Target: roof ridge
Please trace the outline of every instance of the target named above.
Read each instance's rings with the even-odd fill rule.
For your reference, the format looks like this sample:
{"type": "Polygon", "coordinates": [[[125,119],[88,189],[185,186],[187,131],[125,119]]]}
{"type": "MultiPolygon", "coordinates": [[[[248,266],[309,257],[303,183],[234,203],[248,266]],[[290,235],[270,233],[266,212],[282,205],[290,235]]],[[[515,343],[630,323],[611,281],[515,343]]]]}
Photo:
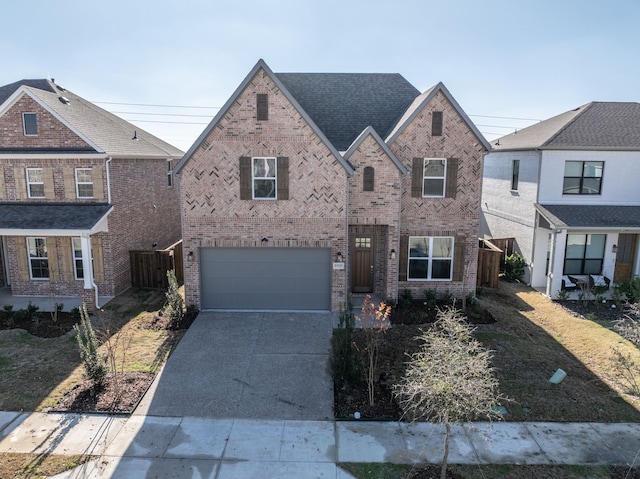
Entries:
{"type": "Polygon", "coordinates": [[[555,139],[579,118],[587,111],[592,108],[595,102],[592,101],[584,105],[580,106],[573,110],[574,111],[580,109],[581,111],[569,120],[543,143],[539,146],[543,147],[548,145],[555,139]]]}

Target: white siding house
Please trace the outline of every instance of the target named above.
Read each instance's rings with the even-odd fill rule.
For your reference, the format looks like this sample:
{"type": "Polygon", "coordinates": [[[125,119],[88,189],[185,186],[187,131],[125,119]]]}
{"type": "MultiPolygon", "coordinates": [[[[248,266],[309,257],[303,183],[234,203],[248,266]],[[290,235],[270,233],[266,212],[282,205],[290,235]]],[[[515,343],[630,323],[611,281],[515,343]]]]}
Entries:
{"type": "Polygon", "coordinates": [[[481,234],[484,238],[515,237],[515,249],[523,255],[528,265],[524,280],[550,297],[555,297],[560,290],[578,291],[603,284],[609,287],[614,281],[622,282],[640,274],[638,238],[640,231],[640,148],[640,103],[593,102],[497,140],[491,153],[485,157],[483,186],[481,234]]]}

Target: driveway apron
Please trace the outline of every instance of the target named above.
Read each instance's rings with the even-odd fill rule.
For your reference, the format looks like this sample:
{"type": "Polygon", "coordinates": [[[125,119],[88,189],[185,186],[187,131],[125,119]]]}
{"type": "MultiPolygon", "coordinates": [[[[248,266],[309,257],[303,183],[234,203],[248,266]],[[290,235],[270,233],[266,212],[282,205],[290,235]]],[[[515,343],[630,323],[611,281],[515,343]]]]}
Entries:
{"type": "Polygon", "coordinates": [[[332,317],[330,313],[268,312],[201,312],[173,352],[135,413],[156,416],[261,419],[285,419],[324,420],[333,418],[333,388],[329,363],[332,317]]]}

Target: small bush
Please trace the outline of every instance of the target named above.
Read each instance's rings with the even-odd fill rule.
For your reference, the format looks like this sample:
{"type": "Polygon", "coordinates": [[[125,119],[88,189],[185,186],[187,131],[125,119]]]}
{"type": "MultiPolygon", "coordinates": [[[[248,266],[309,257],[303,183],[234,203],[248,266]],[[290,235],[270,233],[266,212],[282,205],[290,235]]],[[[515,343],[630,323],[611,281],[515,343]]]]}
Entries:
{"type": "Polygon", "coordinates": [[[409,308],[412,306],[413,302],[413,294],[411,290],[409,289],[405,289],[401,295],[398,301],[398,308],[403,309],[409,308]]]}
{"type": "Polygon", "coordinates": [[[355,316],[353,312],[353,305],[350,297],[345,308],[341,304],[340,313],[339,327],[334,329],[332,339],[332,350],[331,365],[334,384],[337,389],[346,390],[358,383],[362,376],[362,366],[358,352],[355,347],[353,340],[353,331],[355,323],[355,316]]]}
{"type": "Polygon", "coordinates": [[[81,359],[85,370],[86,376],[92,383],[92,390],[99,389],[104,383],[108,371],[107,366],[107,356],[99,353],[99,344],[84,303],[81,310],[81,323],[73,325],[76,333],[81,359]]]}
{"type": "Polygon", "coordinates": [[[179,291],[179,288],[175,274],[176,273],[172,270],[167,271],[168,289],[165,295],[165,303],[163,307],[163,313],[167,315],[169,319],[169,327],[172,329],[179,329],[183,327],[182,323],[185,314],[184,307],[184,301],[179,291]]]}
{"type": "Polygon", "coordinates": [[[505,275],[509,280],[513,281],[520,280],[524,274],[525,267],[526,263],[524,258],[519,252],[514,252],[514,253],[506,257],[505,275]]]}
{"type": "Polygon", "coordinates": [[[618,286],[619,291],[626,296],[628,302],[632,303],[636,303],[640,302],[640,277],[635,277],[630,281],[622,283],[618,286]]]}

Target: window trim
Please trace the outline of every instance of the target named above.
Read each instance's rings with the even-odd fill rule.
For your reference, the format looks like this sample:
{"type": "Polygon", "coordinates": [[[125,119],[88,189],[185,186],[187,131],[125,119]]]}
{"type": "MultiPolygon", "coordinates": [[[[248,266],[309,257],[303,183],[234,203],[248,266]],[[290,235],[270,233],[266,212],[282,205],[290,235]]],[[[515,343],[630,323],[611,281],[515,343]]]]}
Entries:
{"type": "Polygon", "coordinates": [[[42,198],[46,198],[45,184],[44,179],[44,168],[31,168],[27,167],[25,170],[25,174],[27,194],[28,198],[36,198],[40,199],[42,198]],[[42,195],[38,196],[32,195],[31,189],[31,185],[42,185],[42,195]],[[30,181],[30,171],[40,171],[41,181],[30,181]]]}
{"type": "Polygon", "coordinates": [[[253,200],[260,200],[273,201],[278,199],[278,161],[277,157],[251,157],[251,175],[252,197],[253,200]],[[275,175],[272,177],[259,177],[255,176],[255,160],[273,160],[275,169],[275,175]],[[273,181],[274,186],[273,191],[274,197],[256,197],[256,180],[263,180],[273,181]]]}
{"type": "Polygon", "coordinates": [[[513,159],[512,162],[512,170],[511,187],[511,191],[518,191],[519,181],[520,164],[520,160],[518,159],[513,159]]]}
{"type": "Polygon", "coordinates": [[[567,274],[572,275],[602,274],[604,266],[604,260],[606,256],[607,233],[568,233],[567,235],[564,252],[563,263],[563,275],[567,274]],[[590,258],[586,257],[586,253],[588,244],[588,238],[591,236],[603,236],[604,238],[602,250],[602,256],[598,258],[590,258]],[[567,258],[567,249],[569,246],[569,236],[579,236],[584,237],[584,246],[581,258],[567,258]],[[581,260],[581,273],[567,273],[566,270],[567,260],[581,260]],[[585,262],[588,260],[598,260],[600,263],[599,273],[585,273],[585,262]]]}
{"type": "Polygon", "coordinates": [[[453,281],[454,269],[454,255],[456,240],[454,236],[409,236],[407,243],[407,281],[418,281],[423,282],[428,281],[449,282],[453,281]],[[411,257],[411,243],[414,238],[422,239],[427,238],[429,241],[429,252],[433,251],[433,243],[434,239],[449,239],[451,242],[451,251],[449,257],[436,257],[432,256],[422,257],[411,257]],[[432,268],[434,260],[446,260],[450,261],[449,274],[448,278],[433,278],[432,275],[433,268],[432,268]],[[412,278],[410,275],[411,269],[410,265],[412,260],[427,261],[427,278],[412,278]]]}
{"type": "Polygon", "coordinates": [[[603,181],[605,162],[603,161],[576,160],[566,160],[564,166],[562,195],[602,195],[602,179],[603,181]],[[584,168],[587,163],[597,163],[601,164],[601,174],[599,177],[595,176],[585,176],[584,168]],[[597,193],[592,193],[584,192],[584,182],[585,178],[590,179],[597,179],[599,180],[597,193]],[[567,176],[566,173],[567,163],[581,163],[581,177],[573,176],[567,176]],[[575,179],[579,178],[578,192],[569,192],[565,191],[565,186],[564,184],[567,178],[575,179]]]}
{"type": "Polygon", "coordinates": [[[81,199],[89,199],[95,197],[94,192],[94,184],[92,175],[93,171],[91,167],[78,167],[74,169],[75,184],[76,194],[76,198],[81,199]],[[91,185],[91,196],[80,196],[80,190],[79,185],[88,185],[91,185]],[[91,181],[87,182],[87,181],[80,182],[78,178],[78,174],[79,170],[84,170],[89,172],[89,176],[91,181]]]}
{"type": "Polygon", "coordinates": [[[48,254],[48,250],[47,246],[46,237],[26,237],[26,244],[27,254],[29,265],[29,275],[31,280],[40,281],[45,281],[50,279],[49,259],[48,254]],[[34,276],[33,271],[33,261],[46,261],[46,269],[47,275],[46,277],[34,276]],[[37,254],[38,247],[35,241],[37,240],[42,240],[44,247],[44,252],[46,256],[31,256],[31,241],[34,241],[34,248],[37,254]]]}
{"type": "Polygon", "coordinates": [[[38,136],[37,112],[24,112],[22,113],[23,125],[23,130],[24,136],[38,136]],[[35,128],[35,132],[31,133],[27,131],[27,122],[26,117],[27,115],[32,116],[33,120],[33,127],[35,128]]]}
{"type": "Polygon", "coordinates": [[[448,163],[447,158],[423,158],[422,183],[422,198],[445,198],[447,190],[447,169],[448,163]],[[444,161],[444,169],[442,177],[436,176],[425,176],[426,166],[426,162],[431,160],[444,161]],[[429,179],[442,179],[442,194],[438,195],[429,195],[425,194],[425,180],[429,179]]]}
{"type": "Polygon", "coordinates": [[[84,268],[82,254],[82,242],[81,237],[71,237],[71,245],[73,261],[74,277],[75,280],[84,280],[84,268]],[[82,275],[77,274],[79,269],[82,270],[82,275]],[[79,249],[76,249],[76,240],[78,243],[79,249]],[[78,250],[81,256],[75,255],[78,250]],[[78,262],[79,260],[80,268],[78,268],[78,262]]]}

